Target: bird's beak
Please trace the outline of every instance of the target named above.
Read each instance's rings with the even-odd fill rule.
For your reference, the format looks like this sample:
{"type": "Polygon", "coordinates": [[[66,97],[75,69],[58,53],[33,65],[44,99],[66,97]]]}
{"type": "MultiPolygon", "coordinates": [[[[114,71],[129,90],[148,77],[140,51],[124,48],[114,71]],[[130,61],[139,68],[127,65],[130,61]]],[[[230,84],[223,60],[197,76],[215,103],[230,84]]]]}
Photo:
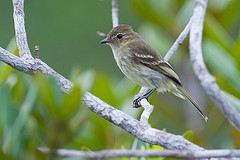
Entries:
{"type": "Polygon", "coordinates": [[[112,43],[112,41],[106,38],[107,39],[103,39],[102,41],[100,41],[101,44],[108,43],[112,43]]]}

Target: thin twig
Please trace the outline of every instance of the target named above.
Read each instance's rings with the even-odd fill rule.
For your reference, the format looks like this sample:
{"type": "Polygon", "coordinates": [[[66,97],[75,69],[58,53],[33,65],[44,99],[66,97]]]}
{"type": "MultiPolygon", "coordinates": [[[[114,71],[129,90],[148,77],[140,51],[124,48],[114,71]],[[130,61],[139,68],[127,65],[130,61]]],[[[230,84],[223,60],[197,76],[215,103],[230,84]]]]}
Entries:
{"type": "MultiPolygon", "coordinates": [[[[184,150],[201,150],[204,149],[192,143],[185,139],[181,136],[175,135],[159,130],[153,128],[149,128],[149,127],[141,123],[137,120],[104,102],[102,100],[86,91],[82,98],[82,99],[86,106],[88,108],[101,117],[132,134],[140,140],[148,143],[162,146],[167,149],[184,150]]],[[[31,61],[29,60],[24,60],[16,56],[5,50],[0,47],[0,60],[8,64],[12,67],[22,72],[29,74],[35,73],[35,72],[39,71],[45,74],[54,76],[57,80],[63,92],[68,93],[70,92],[73,86],[72,82],[62,76],[56,72],[45,63],[39,59],[35,59],[31,61]]]]}
{"type": "Polygon", "coordinates": [[[118,14],[118,7],[117,0],[112,0],[112,18],[113,28],[119,25],[118,14]]]}
{"type": "Polygon", "coordinates": [[[39,59],[39,53],[40,47],[38,46],[36,46],[34,47],[35,51],[35,58],[38,59],[39,59]]]}
{"type": "MultiPolygon", "coordinates": [[[[137,137],[140,140],[152,144],[160,145],[167,149],[184,150],[202,150],[204,149],[192,143],[185,139],[181,136],[175,135],[152,128],[147,127],[139,122],[139,121],[124,113],[109,105],[101,100],[97,97],[88,92],[83,95],[82,99],[86,106],[101,117],[106,119],[111,122],[137,137]]],[[[25,60],[14,55],[0,47],[0,60],[8,64],[12,67],[20,71],[25,73],[30,74],[34,73],[38,71],[48,75],[51,75],[55,77],[59,83],[60,87],[64,93],[69,93],[73,87],[73,83],[55,71],[45,63],[39,59],[31,59],[25,60]]],[[[15,36],[22,36],[22,34],[18,34],[15,36]]],[[[15,25],[16,27],[20,27],[19,25],[15,25]]],[[[21,46],[21,43],[16,44],[21,46]]],[[[14,22],[18,24],[18,21],[14,22]]]]}
{"type": "Polygon", "coordinates": [[[97,31],[98,32],[96,32],[98,36],[106,38],[107,36],[105,33],[97,31]]]}
{"type": "MultiPolygon", "coordinates": [[[[110,158],[131,157],[162,157],[183,158],[191,159],[214,158],[223,158],[221,157],[228,158],[240,158],[240,150],[233,150],[227,149],[196,151],[187,151],[167,150],[119,150],[115,149],[111,150],[93,151],[90,152],[77,150],[57,149],[55,155],[60,157],[77,158],[89,158],[93,159],[110,158]]],[[[51,153],[49,149],[47,148],[38,148],[39,150],[45,154],[49,154],[51,153]]]]}
{"type": "Polygon", "coordinates": [[[192,16],[189,21],[185,28],[184,29],[174,43],[167,53],[164,58],[166,61],[169,61],[170,59],[177,50],[179,46],[180,45],[181,45],[187,36],[190,30],[190,27],[192,22],[193,16],[192,16]]]}
{"type": "Polygon", "coordinates": [[[207,6],[208,0],[197,0],[196,3],[194,11],[194,16],[190,30],[189,46],[190,50],[190,56],[193,68],[195,74],[198,78],[199,79],[202,86],[208,95],[212,97],[214,101],[226,117],[234,124],[236,128],[240,131],[240,114],[230,103],[225,96],[223,92],[219,87],[216,82],[216,79],[209,73],[205,64],[203,60],[202,51],[202,34],[204,19],[205,13],[207,6]]]}

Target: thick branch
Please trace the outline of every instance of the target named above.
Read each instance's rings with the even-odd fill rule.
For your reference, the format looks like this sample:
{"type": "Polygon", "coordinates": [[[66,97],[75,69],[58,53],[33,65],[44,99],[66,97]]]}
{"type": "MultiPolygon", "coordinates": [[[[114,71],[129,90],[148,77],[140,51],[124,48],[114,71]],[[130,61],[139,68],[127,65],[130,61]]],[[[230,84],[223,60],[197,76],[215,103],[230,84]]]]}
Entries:
{"type": "MultiPolygon", "coordinates": [[[[120,127],[132,134],[142,141],[147,142],[151,144],[155,144],[160,145],[168,149],[185,150],[202,150],[204,149],[188,141],[181,136],[178,136],[152,128],[149,126],[141,123],[135,119],[124,113],[107,104],[101,100],[90,93],[86,92],[82,98],[87,107],[100,116],[120,127]]],[[[69,93],[73,85],[70,81],[62,76],[56,72],[50,67],[39,59],[31,59],[25,60],[13,55],[0,47],[0,60],[8,64],[12,67],[22,72],[29,74],[34,73],[38,71],[46,74],[54,76],[58,81],[61,88],[64,93],[69,93]]],[[[26,34],[16,34],[16,36],[21,36],[26,34]]],[[[21,27],[21,25],[14,25],[18,27],[21,27]]],[[[149,116],[147,113],[145,117],[149,116]]],[[[18,45],[22,45],[19,42],[18,45]]]]}
{"type": "Polygon", "coordinates": [[[0,60],[5,63],[7,64],[13,68],[25,73],[30,74],[34,73],[33,72],[32,65],[27,61],[17,56],[15,56],[15,55],[0,47],[0,60]]]}
{"type": "Polygon", "coordinates": [[[102,101],[102,100],[88,92],[86,92],[83,97],[82,99],[86,106],[95,113],[101,117],[107,120],[130,133],[142,141],[162,146],[165,148],[169,149],[182,150],[202,150],[204,149],[188,141],[181,136],[175,135],[159,130],[152,128],[141,123],[137,120],[117,109],[113,107],[102,101]]]}
{"type": "Polygon", "coordinates": [[[197,0],[196,3],[194,11],[194,16],[191,27],[190,28],[190,37],[189,41],[190,55],[193,68],[196,75],[200,81],[201,84],[209,96],[211,96],[220,109],[227,118],[231,121],[232,121],[236,128],[240,131],[240,114],[230,103],[226,98],[221,90],[217,84],[215,78],[209,73],[205,64],[203,60],[202,51],[202,33],[205,13],[208,1],[209,0],[197,0]]]}
{"type": "MultiPolygon", "coordinates": [[[[109,105],[87,91],[83,96],[82,99],[88,108],[101,117],[111,122],[137,137],[139,139],[145,142],[162,146],[168,149],[183,150],[202,150],[202,148],[188,141],[181,136],[178,136],[152,128],[141,123],[135,119],[109,105]]],[[[68,93],[71,89],[73,85],[71,81],[68,80],[56,72],[45,63],[38,59],[32,61],[30,60],[24,60],[12,54],[1,48],[0,49],[0,60],[8,64],[12,67],[22,72],[29,74],[39,71],[45,74],[51,75],[55,77],[59,81],[59,85],[60,85],[63,92],[68,93]]]]}
{"type": "Polygon", "coordinates": [[[14,55],[4,49],[0,47],[0,60],[12,67],[18,70],[27,74],[32,74],[38,72],[38,71],[43,73],[49,75],[53,76],[58,82],[61,89],[64,93],[69,93],[71,90],[73,86],[73,83],[58,73],[50,67],[44,62],[39,59],[32,59],[24,60],[24,59],[14,55]]]}
{"type": "MultiPolygon", "coordinates": [[[[194,151],[186,151],[166,150],[115,150],[105,150],[93,152],[89,152],[76,150],[58,149],[56,152],[56,156],[62,157],[75,158],[90,158],[94,159],[109,158],[131,157],[162,157],[183,158],[191,159],[208,158],[223,158],[221,157],[228,158],[240,158],[240,150],[230,150],[226,149],[218,150],[214,150],[194,151]]],[[[50,150],[47,148],[39,148],[40,151],[46,154],[50,154],[50,150]]]]}

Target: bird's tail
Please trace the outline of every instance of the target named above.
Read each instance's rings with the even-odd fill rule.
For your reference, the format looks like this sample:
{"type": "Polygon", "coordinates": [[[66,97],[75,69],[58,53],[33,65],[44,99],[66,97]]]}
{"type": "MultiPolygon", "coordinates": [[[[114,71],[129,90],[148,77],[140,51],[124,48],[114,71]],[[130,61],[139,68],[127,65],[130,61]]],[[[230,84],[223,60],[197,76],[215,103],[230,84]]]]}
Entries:
{"type": "Polygon", "coordinates": [[[186,97],[189,102],[196,108],[204,119],[206,122],[208,119],[208,118],[203,112],[201,108],[195,101],[187,92],[182,86],[178,85],[177,86],[178,90],[185,96],[183,97],[186,97]]]}

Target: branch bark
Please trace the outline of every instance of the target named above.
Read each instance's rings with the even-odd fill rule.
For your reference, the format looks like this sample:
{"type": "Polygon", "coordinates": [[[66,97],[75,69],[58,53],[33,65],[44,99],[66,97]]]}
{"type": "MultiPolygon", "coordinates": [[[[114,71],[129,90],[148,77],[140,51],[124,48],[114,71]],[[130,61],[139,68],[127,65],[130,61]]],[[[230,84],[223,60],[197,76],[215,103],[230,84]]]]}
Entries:
{"type": "MultiPolygon", "coordinates": [[[[183,158],[191,159],[214,158],[220,158],[222,157],[230,159],[231,158],[240,158],[240,150],[231,150],[227,149],[217,150],[212,150],[196,151],[194,152],[190,151],[186,151],[166,150],[106,150],[89,152],[76,150],[58,149],[56,152],[56,156],[74,158],[90,158],[94,159],[109,158],[131,157],[162,157],[183,158]]],[[[47,148],[39,148],[40,151],[46,154],[50,154],[50,150],[47,148]]]]}
{"type": "Polygon", "coordinates": [[[228,119],[234,124],[236,128],[240,131],[240,114],[230,103],[226,98],[223,92],[219,87],[216,82],[216,79],[209,73],[205,64],[203,60],[202,51],[202,35],[204,20],[205,13],[207,6],[208,0],[197,0],[195,5],[193,18],[191,27],[190,28],[190,35],[189,42],[190,56],[193,68],[195,74],[198,78],[199,79],[202,86],[208,95],[211,96],[214,101],[226,117],[228,119]]]}
{"type": "MultiPolygon", "coordinates": [[[[204,150],[204,149],[192,143],[185,139],[181,136],[175,135],[159,130],[152,128],[148,125],[145,125],[139,121],[120,111],[109,105],[87,91],[82,98],[87,107],[98,115],[114,124],[132,134],[139,139],[145,142],[162,146],[165,148],[170,149],[177,150],[200,151],[204,150]]],[[[24,0],[13,0],[14,10],[14,19],[16,36],[18,48],[20,48],[19,53],[20,57],[14,55],[0,47],[0,60],[14,68],[22,72],[29,74],[33,74],[36,72],[41,72],[45,74],[54,76],[58,81],[61,88],[63,92],[68,93],[70,92],[72,87],[73,87],[73,83],[64,77],[59,74],[50,67],[45,63],[39,59],[34,59],[31,55],[30,51],[28,47],[27,39],[25,30],[24,17],[24,10],[23,6],[24,0]]],[[[118,21],[112,23],[117,26],[118,21]]],[[[117,16],[117,14],[113,14],[113,16],[117,16]]],[[[145,117],[149,116],[147,113],[145,117]]],[[[176,45],[180,45],[177,42],[176,45]]],[[[140,102],[145,103],[144,101],[140,102]]]]}
{"type": "MultiPolygon", "coordinates": [[[[97,97],[88,92],[83,95],[82,99],[88,108],[101,117],[132,134],[140,140],[148,143],[162,146],[167,149],[184,150],[202,150],[204,149],[188,141],[181,136],[175,135],[159,130],[152,128],[141,123],[137,120],[122,112],[109,105],[101,100],[97,97]]],[[[12,67],[22,72],[29,74],[35,73],[35,72],[39,71],[46,74],[54,76],[58,80],[60,85],[63,92],[69,93],[73,85],[71,82],[56,72],[42,61],[38,59],[34,59],[32,63],[29,63],[29,60],[24,60],[16,56],[5,50],[0,47],[0,60],[8,64],[12,67]]]]}
{"type": "Polygon", "coordinates": [[[92,111],[101,117],[105,119],[119,127],[130,133],[140,140],[151,144],[159,145],[163,147],[168,149],[179,150],[189,150],[193,151],[198,150],[202,150],[204,149],[192,143],[185,139],[181,136],[177,135],[174,135],[163,131],[152,128],[148,125],[141,123],[137,120],[117,109],[102,101],[102,100],[88,92],[86,92],[82,98],[86,106],[92,111]]]}
{"type": "MultiPolygon", "coordinates": [[[[88,92],[83,95],[82,99],[86,106],[94,112],[100,116],[120,127],[135,136],[140,140],[152,144],[156,144],[168,149],[183,150],[202,150],[204,149],[192,143],[185,139],[181,136],[175,135],[152,128],[148,125],[141,123],[137,120],[122,112],[107,104],[101,100],[97,97],[88,92]]],[[[63,92],[68,93],[70,92],[72,87],[73,87],[73,83],[64,77],[59,74],[50,67],[45,63],[39,59],[35,59],[29,54],[26,55],[33,58],[23,58],[24,56],[17,57],[9,52],[0,47],[0,60],[14,68],[20,71],[28,74],[32,74],[38,72],[53,76],[57,79],[61,88],[63,92]]],[[[25,30],[17,28],[15,28],[16,34],[17,39],[26,39],[25,34],[26,36],[25,30]],[[19,29],[20,30],[25,33],[18,34],[19,29]]],[[[23,27],[25,28],[24,23],[21,25],[17,24],[24,22],[22,19],[14,19],[15,23],[15,27],[23,27]]],[[[13,0],[14,7],[20,3],[23,4],[24,0],[13,0]]],[[[17,41],[17,45],[21,48],[21,45],[25,45],[21,41],[17,41]]],[[[145,114],[141,119],[147,118],[150,114],[145,114]]],[[[24,11],[23,9],[23,5],[18,5],[22,8],[18,8],[22,11],[24,11]]],[[[14,17],[18,14],[14,11],[14,17]]],[[[24,49],[23,49],[19,52],[24,52],[24,49]]],[[[28,48],[27,44],[24,48],[28,48]]],[[[21,53],[22,56],[25,53],[21,53]]]]}
{"type": "Polygon", "coordinates": [[[113,28],[119,25],[118,14],[118,5],[117,0],[112,0],[112,18],[113,28]]]}
{"type": "Polygon", "coordinates": [[[164,58],[166,61],[169,61],[170,59],[177,50],[179,46],[180,45],[181,45],[187,36],[190,30],[190,28],[193,18],[193,16],[192,16],[189,21],[188,23],[177,39],[171,47],[167,53],[164,58]]]}
{"type": "Polygon", "coordinates": [[[25,29],[24,10],[24,0],[12,0],[14,8],[14,15],[13,13],[15,29],[16,37],[17,45],[18,43],[19,56],[24,59],[32,59],[31,53],[28,46],[27,37],[25,29]]]}

